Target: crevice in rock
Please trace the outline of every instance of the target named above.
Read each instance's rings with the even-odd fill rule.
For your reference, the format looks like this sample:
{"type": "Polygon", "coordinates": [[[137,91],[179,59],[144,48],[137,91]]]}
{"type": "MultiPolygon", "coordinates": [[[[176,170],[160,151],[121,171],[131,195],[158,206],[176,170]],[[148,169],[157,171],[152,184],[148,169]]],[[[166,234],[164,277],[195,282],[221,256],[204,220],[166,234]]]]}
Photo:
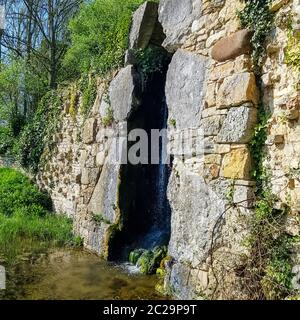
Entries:
{"type": "MultiPolygon", "coordinates": [[[[142,88],[141,103],[138,109],[132,114],[128,120],[128,132],[134,129],[141,128],[147,132],[149,140],[149,164],[141,165],[143,164],[136,165],[128,164],[122,166],[120,175],[119,198],[120,220],[119,230],[114,233],[109,242],[109,249],[108,260],[127,260],[130,251],[137,248],[152,249],[156,246],[164,245],[168,245],[170,237],[171,221],[171,212],[167,197],[167,189],[169,178],[171,171],[171,165],[162,164],[151,164],[151,129],[167,129],[168,110],[165,99],[165,86],[168,67],[171,60],[171,55],[161,47],[153,45],[163,42],[164,34],[157,34],[162,31],[162,28],[156,27],[159,32],[154,33],[155,37],[150,43],[151,47],[158,49],[163,56],[164,63],[159,70],[147,75],[141,73],[141,79],[143,79],[142,88]]],[[[160,140],[160,157],[162,157],[162,140],[160,140]]],[[[142,71],[137,64],[135,67],[140,73],[142,71]]],[[[128,149],[131,147],[132,143],[128,141],[128,149]]]]}

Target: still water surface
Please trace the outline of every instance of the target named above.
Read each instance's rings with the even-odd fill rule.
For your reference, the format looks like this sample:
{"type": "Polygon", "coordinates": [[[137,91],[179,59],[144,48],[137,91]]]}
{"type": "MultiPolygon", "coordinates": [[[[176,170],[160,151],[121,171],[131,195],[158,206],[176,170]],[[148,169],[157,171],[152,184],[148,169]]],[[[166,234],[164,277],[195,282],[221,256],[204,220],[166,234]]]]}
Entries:
{"type": "Polygon", "coordinates": [[[119,299],[123,300],[138,299],[164,299],[155,290],[155,286],[158,280],[157,276],[145,276],[134,272],[134,269],[124,265],[116,265],[108,263],[99,259],[99,257],[89,252],[79,249],[63,248],[65,249],[55,249],[26,253],[19,257],[13,265],[7,267],[7,289],[4,291],[0,291],[0,299],[37,300],[60,299],[64,300],[75,299],[85,300],[88,299],[119,299]]]}

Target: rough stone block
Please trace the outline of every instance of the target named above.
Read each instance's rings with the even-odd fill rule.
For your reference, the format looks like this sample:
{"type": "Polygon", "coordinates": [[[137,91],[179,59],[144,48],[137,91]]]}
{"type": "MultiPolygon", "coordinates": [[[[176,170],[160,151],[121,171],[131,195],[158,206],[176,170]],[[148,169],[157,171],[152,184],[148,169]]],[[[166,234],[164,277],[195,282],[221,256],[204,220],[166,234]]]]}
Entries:
{"type": "Polygon", "coordinates": [[[213,81],[219,80],[229,76],[234,72],[234,62],[232,61],[228,61],[228,62],[218,65],[213,68],[212,69],[209,76],[209,79],[213,81]]]}
{"type": "Polygon", "coordinates": [[[131,29],[129,41],[129,45],[130,49],[143,49],[147,47],[152,36],[158,17],[158,4],[154,2],[147,1],[137,9],[133,16],[131,29]]]}
{"type": "Polygon", "coordinates": [[[201,114],[204,102],[205,86],[206,77],[209,59],[180,49],[174,55],[168,70],[166,86],[166,97],[169,110],[169,119],[176,120],[176,128],[180,130],[183,129],[197,127],[199,126],[201,114]]]}
{"type": "Polygon", "coordinates": [[[122,69],[112,81],[109,88],[109,95],[111,107],[114,115],[114,119],[118,121],[123,121],[128,119],[132,113],[138,107],[140,103],[139,98],[139,91],[137,85],[139,82],[139,78],[137,73],[132,65],[128,65],[128,66],[122,69]]]}
{"type": "Polygon", "coordinates": [[[247,208],[251,208],[254,206],[255,200],[255,194],[254,189],[253,187],[245,186],[235,186],[234,191],[233,202],[239,206],[247,208]]]}
{"type": "Polygon", "coordinates": [[[205,136],[210,136],[217,135],[221,127],[222,121],[224,120],[224,116],[222,116],[216,115],[218,116],[213,116],[202,119],[200,123],[200,127],[202,128],[204,135],[205,136]]]}
{"type": "Polygon", "coordinates": [[[95,139],[96,135],[97,124],[97,120],[93,118],[89,118],[91,119],[87,119],[84,126],[82,137],[84,143],[89,144],[93,143],[95,139]]]}
{"type": "Polygon", "coordinates": [[[251,39],[253,32],[246,29],[241,30],[218,41],[214,46],[211,53],[213,59],[222,62],[231,59],[233,59],[243,54],[248,54],[251,50],[251,39]]]}
{"type": "Polygon", "coordinates": [[[252,73],[241,73],[225,78],[219,90],[217,97],[217,107],[223,108],[240,105],[246,102],[251,102],[255,105],[257,105],[259,97],[258,89],[256,84],[255,75],[252,73]]]}
{"type": "Polygon", "coordinates": [[[221,174],[223,177],[231,179],[244,179],[246,180],[251,178],[251,158],[250,153],[247,147],[242,147],[244,148],[235,149],[231,150],[231,152],[225,155],[223,160],[221,174]]]}
{"type": "Polygon", "coordinates": [[[215,106],[216,102],[216,85],[215,83],[211,83],[207,85],[206,96],[206,100],[207,107],[211,107],[215,106]]]}
{"type": "Polygon", "coordinates": [[[225,120],[221,129],[217,137],[217,143],[247,143],[251,140],[252,136],[253,130],[257,121],[257,109],[252,107],[244,106],[234,107],[230,109],[225,120]]]}
{"type": "Polygon", "coordinates": [[[159,20],[163,28],[166,38],[163,45],[167,50],[174,52],[184,43],[186,39],[186,35],[191,27],[194,21],[201,16],[202,0],[161,0],[159,6],[159,20]]]}

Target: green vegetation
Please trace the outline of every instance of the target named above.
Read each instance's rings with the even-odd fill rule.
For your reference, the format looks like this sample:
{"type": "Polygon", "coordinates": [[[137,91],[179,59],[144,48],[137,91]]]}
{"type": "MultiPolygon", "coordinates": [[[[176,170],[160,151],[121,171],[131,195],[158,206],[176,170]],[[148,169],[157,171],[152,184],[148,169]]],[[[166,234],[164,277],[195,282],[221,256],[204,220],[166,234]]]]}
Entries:
{"type": "Polygon", "coordinates": [[[72,224],[70,220],[62,216],[58,216],[51,213],[52,206],[49,197],[39,191],[37,187],[33,185],[29,179],[21,173],[12,169],[0,168],[0,249],[5,258],[9,260],[14,259],[25,246],[29,247],[38,241],[40,246],[48,247],[52,245],[64,245],[69,244],[75,245],[80,244],[79,238],[74,238],[72,232],[72,224]]]}
{"type": "Polygon", "coordinates": [[[114,116],[113,111],[111,107],[110,107],[106,109],[106,114],[102,119],[102,124],[104,127],[108,127],[111,126],[114,121],[114,116]]]}
{"type": "Polygon", "coordinates": [[[167,248],[163,246],[162,248],[158,246],[153,249],[154,250],[137,249],[131,252],[129,256],[129,261],[134,264],[136,264],[139,268],[141,273],[146,274],[155,274],[158,269],[160,268],[161,264],[162,261],[166,258],[167,254],[167,248]]]}
{"type": "Polygon", "coordinates": [[[254,164],[253,166],[254,168],[252,175],[257,184],[258,190],[263,190],[263,185],[266,181],[268,177],[265,168],[263,164],[264,156],[264,148],[267,137],[267,130],[268,122],[270,115],[266,111],[264,106],[261,102],[258,107],[258,124],[256,125],[252,139],[249,144],[250,145],[250,149],[254,164]]]}
{"type": "MultiPolygon", "coordinates": [[[[277,198],[271,191],[270,178],[267,169],[264,164],[265,156],[265,144],[267,137],[268,121],[270,117],[262,101],[258,107],[258,123],[255,129],[253,137],[250,143],[250,147],[254,163],[253,178],[257,183],[255,211],[254,215],[250,220],[250,234],[246,244],[250,252],[250,256],[246,258],[245,269],[243,272],[249,293],[253,299],[282,299],[293,294],[291,283],[292,278],[291,247],[296,239],[286,234],[284,227],[286,218],[290,210],[287,205],[280,210],[274,209],[277,198]]],[[[253,1],[247,0],[245,8],[239,13],[242,27],[247,27],[255,32],[252,39],[253,51],[253,59],[257,81],[260,82],[261,66],[265,51],[265,40],[273,25],[273,15],[269,10],[269,0],[257,0],[253,1]]]]}
{"type": "Polygon", "coordinates": [[[256,73],[260,73],[260,68],[263,56],[265,52],[265,40],[271,29],[273,24],[273,14],[270,12],[269,7],[270,0],[245,0],[246,4],[244,9],[240,12],[238,14],[243,28],[247,28],[253,31],[252,43],[253,49],[253,60],[255,68],[256,73]]]}
{"type": "Polygon", "coordinates": [[[52,139],[59,123],[61,109],[61,102],[59,97],[55,91],[50,91],[41,99],[36,112],[33,118],[23,129],[19,136],[15,139],[15,143],[12,152],[23,167],[29,169],[34,172],[38,171],[38,166],[46,146],[51,149],[52,145],[52,139]]]}
{"type": "Polygon", "coordinates": [[[100,225],[102,223],[108,224],[108,225],[112,223],[101,214],[93,214],[92,216],[92,220],[96,223],[100,225]]]}
{"type": "Polygon", "coordinates": [[[147,78],[148,77],[152,74],[158,72],[162,72],[169,61],[169,56],[166,51],[162,48],[160,47],[150,46],[145,49],[142,49],[136,50],[135,49],[134,56],[137,66],[142,74],[147,78]]]}
{"type": "Polygon", "coordinates": [[[128,38],[131,22],[132,12],[136,10],[138,6],[144,2],[143,0],[127,0],[123,1],[115,0],[96,0],[82,5],[79,14],[72,19],[69,26],[72,44],[66,54],[64,63],[68,69],[74,70],[76,76],[88,73],[92,71],[100,75],[104,75],[112,69],[120,67],[123,62],[124,54],[128,44],[128,38]]]}
{"type": "MultiPolygon", "coordinates": [[[[132,14],[145,0],[99,0],[85,1],[69,0],[68,3],[49,1],[45,7],[39,7],[40,1],[34,0],[29,4],[35,6],[35,15],[31,16],[30,7],[14,6],[9,7],[12,11],[6,23],[15,25],[16,21],[12,18],[25,13],[29,14],[20,29],[24,28],[24,32],[16,35],[16,40],[24,34],[26,39],[19,39],[19,43],[24,43],[24,47],[12,46],[7,49],[7,56],[0,68],[0,155],[13,155],[23,167],[33,172],[37,171],[44,151],[51,152],[53,148],[52,137],[58,123],[62,109],[62,104],[60,100],[67,88],[71,88],[69,113],[75,120],[78,110],[85,118],[89,113],[95,100],[97,91],[97,76],[109,76],[110,72],[122,66],[127,46],[132,14]],[[59,23],[59,28],[51,30],[49,25],[45,24],[48,16],[52,24],[59,23]],[[38,29],[27,35],[32,25],[40,25],[38,29]],[[29,41],[34,38],[39,40],[35,42],[29,41]],[[49,39],[56,39],[55,43],[49,39]]],[[[147,49],[147,54],[139,53],[145,63],[141,63],[141,68],[146,72],[152,71],[151,61],[145,57],[155,58],[155,53],[147,49]]],[[[114,120],[111,109],[103,120],[105,126],[110,126],[114,120]]],[[[12,36],[5,33],[4,38],[12,36]]],[[[157,55],[157,59],[161,59],[161,55],[157,55]]]]}

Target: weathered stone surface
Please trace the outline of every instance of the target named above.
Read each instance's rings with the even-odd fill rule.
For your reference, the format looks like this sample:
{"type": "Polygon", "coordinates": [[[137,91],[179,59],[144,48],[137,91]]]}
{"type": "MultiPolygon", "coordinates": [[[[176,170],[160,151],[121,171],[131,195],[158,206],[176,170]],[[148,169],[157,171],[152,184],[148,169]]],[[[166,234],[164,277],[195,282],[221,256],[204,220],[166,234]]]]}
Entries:
{"type": "Polygon", "coordinates": [[[114,223],[117,215],[116,209],[117,207],[117,201],[119,177],[120,164],[116,163],[117,155],[116,145],[112,143],[110,150],[102,170],[101,175],[92,195],[91,199],[88,205],[88,211],[97,214],[101,214],[104,218],[108,220],[112,223],[114,223]]]}
{"type": "Polygon", "coordinates": [[[216,115],[218,116],[213,116],[202,119],[200,123],[200,127],[202,128],[204,135],[205,136],[212,136],[217,135],[221,127],[222,121],[224,120],[224,116],[216,115]]]}
{"type": "Polygon", "coordinates": [[[234,72],[234,62],[232,61],[228,61],[228,62],[220,64],[212,69],[209,76],[209,79],[213,81],[219,80],[229,76],[234,72]]]}
{"type": "Polygon", "coordinates": [[[256,84],[255,75],[252,73],[242,73],[240,74],[236,74],[225,78],[219,90],[217,97],[217,106],[220,108],[224,108],[232,106],[236,106],[246,102],[251,102],[255,105],[257,105],[259,97],[258,89],[256,84]]]}
{"type": "Polygon", "coordinates": [[[154,30],[158,16],[158,4],[154,2],[147,1],[137,9],[133,16],[129,45],[130,49],[145,49],[148,45],[154,30]]]}
{"type": "Polygon", "coordinates": [[[89,144],[93,143],[95,139],[96,135],[97,121],[93,118],[89,118],[91,119],[87,119],[85,124],[84,127],[82,137],[84,143],[89,144]]]}
{"type": "Polygon", "coordinates": [[[205,58],[189,52],[184,51],[180,49],[174,55],[167,74],[166,93],[167,104],[169,109],[169,120],[176,120],[176,128],[181,129],[197,127],[199,125],[203,103],[206,77],[209,60],[205,58]]]}
{"type": "Polygon", "coordinates": [[[252,107],[244,106],[236,107],[230,108],[226,118],[220,131],[217,137],[217,143],[247,143],[251,140],[254,128],[256,124],[257,120],[257,109],[252,107]]]}
{"type": "Polygon", "coordinates": [[[109,95],[111,107],[113,111],[115,121],[123,121],[128,119],[132,113],[138,107],[140,102],[138,97],[139,93],[138,86],[139,82],[139,78],[137,73],[132,65],[128,65],[128,66],[120,70],[118,74],[113,80],[110,85],[109,90],[109,95]]]}
{"type": "Polygon", "coordinates": [[[173,52],[177,49],[185,42],[186,36],[190,29],[194,20],[196,20],[201,15],[202,0],[161,0],[159,6],[159,20],[163,27],[166,38],[163,45],[166,49],[173,52]]]}
{"type": "Polygon", "coordinates": [[[251,39],[253,32],[248,30],[241,30],[233,34],[218,41],[214,46],[211,51],[212,58],[220,62],[227,61],[225,60],[233,59],[241,55],[250,53],[251,49],[251,39]]]}
{"type": "MultiPolygon", "coordinates": [[[[178,163],[175,167],[170,179],[168,191],[168,197],[172,208],[171,235],[171,239],[169,247],[169,254],[179,261],[185,261],[193,266],[197,266],[207,258],[212,234],[212,230],[218,218],[224,210],[226,201],[223,199],[225,198],[220,192],[209,187],[201,176],[190,173],[182,163],[178,163]]],[[[221,190],[226,187],[223,184],[221,190]]]]}
{"type": "Polygon", "coordinates": [[[245,186],[235,186],[234,189],[233,202],[239,206],[247,208],[251,208],[254,206],[255,200],[255,194],[254,189],[253,187],[245,186]]]}
{"type": "Polygon", "coordinates": [[[243,147],[243,148],[234,149],[229,153],[224,156],[221,173],[225,178],[234,179],[244,179],[246,180],[251,178],[251,158],[250,153],[247,147],[243,147]]]}

